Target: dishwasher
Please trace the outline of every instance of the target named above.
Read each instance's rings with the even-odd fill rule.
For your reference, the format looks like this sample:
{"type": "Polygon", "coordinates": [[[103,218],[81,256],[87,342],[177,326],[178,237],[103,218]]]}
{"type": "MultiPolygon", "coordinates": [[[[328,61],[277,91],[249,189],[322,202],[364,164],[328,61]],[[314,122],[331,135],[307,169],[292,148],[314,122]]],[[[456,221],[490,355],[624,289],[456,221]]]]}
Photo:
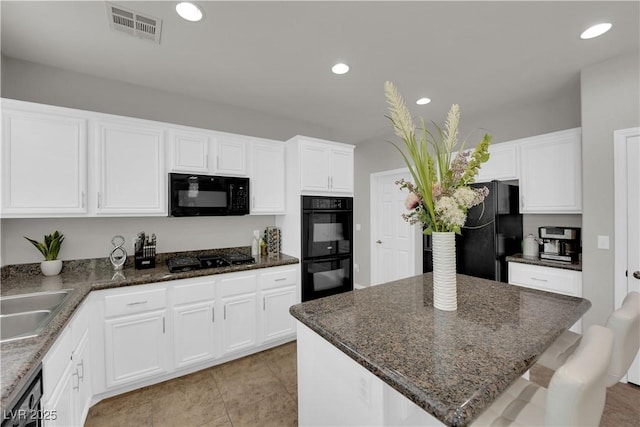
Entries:
{"type": "Polygon", "coordinates": [[[37,370],[32,376],[25,387],[21,391],[13,406],[8,409],[3,411],[3,418],[1,427],[38,427],[42,426],[42,409],[41,400],[43,391],[42,380],[42,366],[40,365],[37,370]]]}

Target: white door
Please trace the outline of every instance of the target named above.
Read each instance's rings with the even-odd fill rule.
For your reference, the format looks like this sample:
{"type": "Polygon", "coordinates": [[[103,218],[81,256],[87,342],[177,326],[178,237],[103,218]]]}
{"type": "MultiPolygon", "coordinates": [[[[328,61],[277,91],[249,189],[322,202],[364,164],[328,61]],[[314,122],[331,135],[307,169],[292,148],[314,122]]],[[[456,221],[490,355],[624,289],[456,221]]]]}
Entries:
{"type": "Polygon", "coordinates": [[[253,347],[257,344],[256,300],[257,297],[256,293],[251,293],[227,298],[223,298],[223,354],[225,355],[240,350],[253,347]]]}
{"type": "Polygon", "coordinates": [[[162,215],[166,216],[167,210],[165,187],[166,178],[164,170],[164,129],[157,127],[142,126],[130,121],[123,120],[116,122],[98,122],[96,126],[97,138],[97,179],[98,185],[97,214],[162,215]]]}
{"type": "Polygon", "coordinates": [[[207,302],[184,305],[173,308],[174,344],[174,359],[176,368],[180,368],[215,358],[214,335],[215,309],[213,301],[205,301],[207,302]]]}
{"type": "Polygon", "coordinates": [[[417,267],[416,259],[421,259],[421,246],[417,245],[421,231],[419,225],[412,226],[401,217],[406,211],[404,202],[409,192],[401,191],[395,182],[403,178],[409,182],[410,175],[406,168],[373,174],[371,176],[371,284],[375,285],[412,276],[421,273],[422,266],[417,267]]]}
{"type": "MultiPolygon", "coordinates": [[[[633,291],[640,292],[640,132],[640,128],[633,128],[614,132],[615,178],[615,308],[619,308],[627,293],[633,291]]],[[[640,385],[640,356],[637,356],[628,373],[627,381],[640,385]]]]}
{"type": "Polygon", "coordinates": [[[165,319],[166,310],[158,311],[116,318],[105,321],[106,373],[107,387],[113,387],[135,382],[145,378],[150,378],[165,373],[168,369],[168,351],[165,319]]]}
{"type": "Polygon", "coordinates": [[[296,286],[285,287],[267,290],[262,293],[263,298],[262,305],[263,313],[262,322],[263,341],[268,342],[273,341],[288,336],[295,335],[295,320],[289,313],[289,308],[296,303],[296,286]]]}
{"type": "Polygon", "coordinates": [[[353,193],[354,167],[354,153],[352,149],[346,149],[332,148],[330,154],[330,165],[331,169],[330,188],[331,192],[353,193]]]}

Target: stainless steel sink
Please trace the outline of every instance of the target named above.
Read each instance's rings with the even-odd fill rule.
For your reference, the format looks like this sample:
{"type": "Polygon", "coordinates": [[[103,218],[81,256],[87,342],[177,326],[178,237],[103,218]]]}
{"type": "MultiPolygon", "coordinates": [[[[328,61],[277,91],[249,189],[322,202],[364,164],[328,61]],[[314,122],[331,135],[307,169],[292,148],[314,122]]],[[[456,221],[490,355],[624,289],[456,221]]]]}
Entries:
{"type": "Polygon", "coordinates": [[[48,324],[58,311],[69,296],[69,290],[56,291],[19,295],[0,298],[0,342],[5,342],[37,336],[48,324]]]}

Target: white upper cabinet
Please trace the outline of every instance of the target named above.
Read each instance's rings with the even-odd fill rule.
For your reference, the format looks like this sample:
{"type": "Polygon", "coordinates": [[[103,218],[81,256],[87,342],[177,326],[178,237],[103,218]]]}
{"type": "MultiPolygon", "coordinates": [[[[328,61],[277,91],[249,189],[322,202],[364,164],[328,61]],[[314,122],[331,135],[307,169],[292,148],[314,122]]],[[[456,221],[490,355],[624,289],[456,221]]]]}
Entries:
{"type": "Polygon", "coordinates": [[[164,168],[164,132],[162,128],[140,123],[133,120],[121,119],[110,121],[97,120],[95,125],[96,139],[97,202],[96,209],[97,214],[120,215],[167,215],[166,190],[166,180],[164,168]]]}
{"type": "Polygon", "coordinates": [[[236,135],[226,134],[219,134],[215,143],[216,152],[214,168],[214,174],[221,175],[248,176],[247,159],[247,147],[250,143],[242,137],[236,135]]]}
{"type": "Polygon", "coordinates": [[[3,188],[2,213],[3,217],[12,217],[71,216],[85,214],[87,210],[86,196],[87,188],[87,121],[84,117],[67,114],[66,109],[57,109],[55,113],[45,106],[28,103],[14,103],[3,100],[2,169],[3,188]]]}
{"type": "Polygon", "coordinates": [[[476,182],[488,182],[494,180],[498,180],[502,181],[509,180],[515,180],[519,178],[518,146],[515,143],[510,142],[491,145],[489,148],[490,157],[488,161],[483,163],[476,178],[476,182]]]}
{"type": "Polygon", "coordinates": [[[581,128],[576,128],[519,140],[521,163],[520,192],[521,197],[520,206],[520,213],[582,213],[582,200],[581,141],[581,128]]]}
{"type": "Polygon", "coordinates": [[[209,163],[208,159],[211,140],[210,133],[171,129],[168,134],[170,150],[170,165],[169,167],[171,172],[193,173],[198,173],[207,174],[209,171],[209,163]]]}
{"type": "Polygon", "coordinates": [[[242,136],[218,132],[186,128],[173,128],[168,133],[170,142],[169,161],[169,171],[179,173],[189,173],[230,176],[248,176],[247,146],[251,144],[242,136]]]}
{"type": "Polygon", "coordinates": [[[284,144],[278,141],[272,141],[256,139],[251,142],[250,157],[251,172],[250,177],[251,214],[268,214],[270,215],[284,213],[285,209],[285,167],[284,144]]]}
{"type": "Polygon", "coordinates": [[[313,194],[336,193],[348,195],[353,195],[354,155],[354,146],[304,137],[299,137],[301,190],[303,194],[313,194]]]}

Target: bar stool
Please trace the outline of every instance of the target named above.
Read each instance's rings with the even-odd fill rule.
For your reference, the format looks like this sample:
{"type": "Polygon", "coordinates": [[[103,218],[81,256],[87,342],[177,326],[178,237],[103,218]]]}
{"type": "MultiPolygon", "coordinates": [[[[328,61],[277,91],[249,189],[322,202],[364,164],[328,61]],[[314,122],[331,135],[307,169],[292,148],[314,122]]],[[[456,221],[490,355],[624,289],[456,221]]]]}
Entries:
{"type": "MultiPolygon", "coordinates": [[[[614,342],[611,365],[609,369],[609,378],[607,382],[607,387],[614,385],[625,375],[634,359],[640,348],[640,292],[630,292],[625,298],[620,308],[614,311],[607,319],[606,326],[614,332],[614,342]]],[[[566,330],[538,359],[537,363],[550,369],[555,370],[562,366],[579,344],[581,335],[566,330]]]]}
{"type": "Polygon", "coordinates": [[[578,347],[565,364],[555,372],[547,389],[520,378],[497,398],[477,419],[472,422],[470,426],[559,426],[598,425],[604,409],[606,393],[607,370],[610,364],[614,340],[613,333],[610,329],[594,324],[587,330],[578,347]]]}

